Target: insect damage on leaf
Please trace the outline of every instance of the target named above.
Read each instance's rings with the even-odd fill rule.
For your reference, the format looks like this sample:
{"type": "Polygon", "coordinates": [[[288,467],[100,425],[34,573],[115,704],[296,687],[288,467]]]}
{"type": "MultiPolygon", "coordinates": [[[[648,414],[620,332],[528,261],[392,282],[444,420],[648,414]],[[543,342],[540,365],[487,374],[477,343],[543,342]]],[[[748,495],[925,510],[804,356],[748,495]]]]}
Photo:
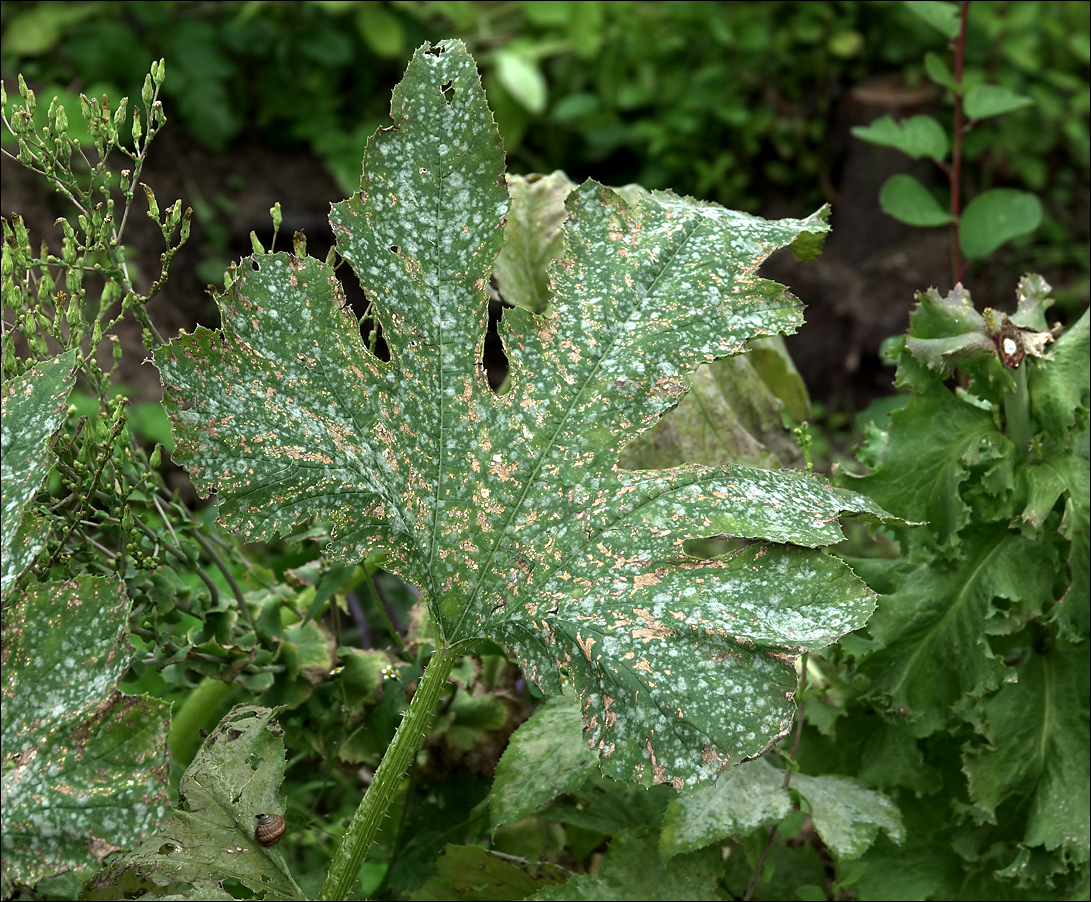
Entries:
{"type": "Polygon", "coordinates": [[[703,363],[741,351],[749,338],[798,328],[801,306],[785,289],[754,275],[765,256],[804,233],[825,231],[824,215],[775,223],[665,193],[629,192],[630,201],[591,181],[569,196],[564,255],[549,272],[553,296],[546,315],[507,309],[500,327],[510,366],[511,390],[495,395],[478,367],[489,318],[485,289],[502,246],[508,202],[502,147],[472,59],[458,41],[419,49],[391,100],[394,125],[373,135],[365,151],[360,191],[330,214],[339,253],[354,267],[390,350],[386,363],[367,350],[328,265],[282,254],[258,256],[220,299],[223,328],[181,337],[157,355],[177,439],[176,459],[188,468],[201,492],[219,491],[221,523],[258,540],[285,533],[312,517],[335,523],[331,552],[352,560],[377,547],[429,603],[441,641],[453,645],[485,636],[510,645],[545,692],[560,691],[559,666],[567,667],[584,702],[585,726],[609,773],[628,780],[651,766],[653,779],[681,786],[761,751],[792,722],[795,657],[862,625],[874,606],[869,593],[845,566],[814,548],[841,540],[840,513],[884,514],[867,500],[797,473],[689,466],[662,471],[622,471],[615,466],[620,449],[677,403],[687,375],[703,363]],[[687,540],[724,534],[764,541],[726,558],[698,561],[683,550],[687,540]]]}

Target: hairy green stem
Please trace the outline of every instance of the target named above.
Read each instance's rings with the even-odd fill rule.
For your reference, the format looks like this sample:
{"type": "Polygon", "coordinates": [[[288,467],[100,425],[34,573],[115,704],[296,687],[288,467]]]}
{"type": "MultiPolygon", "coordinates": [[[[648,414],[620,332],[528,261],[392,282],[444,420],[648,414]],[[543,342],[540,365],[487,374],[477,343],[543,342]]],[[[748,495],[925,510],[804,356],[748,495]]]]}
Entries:
{"type": "Polygon", "coordinates": [[[458,653],[456,648],[440,646],[432,657],[420,680],[415,694],[336,852],[319,896],[320,900],[344,900],[358,876],[361,864],[374,839],[407,769],[415,758],[458,653]]]}

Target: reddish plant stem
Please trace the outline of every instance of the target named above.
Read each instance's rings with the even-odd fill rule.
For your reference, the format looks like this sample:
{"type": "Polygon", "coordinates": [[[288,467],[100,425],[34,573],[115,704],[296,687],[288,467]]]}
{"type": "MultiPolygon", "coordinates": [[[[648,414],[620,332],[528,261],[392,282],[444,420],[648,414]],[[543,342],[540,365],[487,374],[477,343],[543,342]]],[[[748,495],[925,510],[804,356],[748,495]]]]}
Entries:
{"type": "Polygon", "coordinates": [[[963,141],[965,132],[963,102],[963,69],[965,53],[965,42],[970,0],[964,0],[961,6],[960,27],[955,49],[954,92],[955,110],[952,159],[949,175],[950,182],[952,275],[954,284],[962,281],[963,269],[959,239],[959,223],[961,211],[960,188],[963,141]]]}

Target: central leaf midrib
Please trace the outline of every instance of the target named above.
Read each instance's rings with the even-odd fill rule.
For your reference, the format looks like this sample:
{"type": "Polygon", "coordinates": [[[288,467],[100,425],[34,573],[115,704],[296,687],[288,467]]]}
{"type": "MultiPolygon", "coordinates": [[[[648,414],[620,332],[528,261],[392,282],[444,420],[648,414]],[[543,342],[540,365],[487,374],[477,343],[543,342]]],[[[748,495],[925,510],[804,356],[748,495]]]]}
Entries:
{"type": "Polygon", "coordinates": [[[448,409],[448,402],[445,391],[445,332],[442,322],[442,299],[440,295],[444,285],[439,254],[441,236],[440,219],[443,206],[439,200],[445,188],[446,178],[436,160],[431,160],[431,170],[440,184],[439,190],[432,192],[437,201],[434,210],[434,231],[430,255],[431,267],[436,276],[436,288],[433,307],[439,352],[438,358],[437,375],[439,398],[439,430],[437,456],[437,476],[435,483],[432,518],[433,525],[427,571],[430,581],[429,592],[439,605],[440,600],[439,585],[436,581],[434,568],[440,529],[440,501],[446,474],[445,464],[446,456],[445,450],[446,416],[448,409]]]}
{"type": "MultiPolygon", "coordinates": [[[[494,543],[488,560],[482,568],[476,585],[471,595],[467,598],[452,632],[457,636],[477,597],[483,583],[490,572],[500,544],[508,534],[512,522],[525,503],[531,488],[535,483],[545,460],[554,446],[558,435],[562,432],[578,402],[584,395],[594,377],[608,358],[623,330],[615,327],[606,351],[597,358],[577,393],[573,395],[569,405],[549,440],[538,456],[534,469],[526,481],[517,502],[511,506],[508,516],[494,543]]],[[[624,321],[630,321],[635,312],[642,309],[644,300],[652,294],[666,271],[693,236],[699,232],[704,223],[703,218],[697,218],[692,228],[674,248],[669,257],[665,259],[648,288],[637,296],[624,321]]]]}

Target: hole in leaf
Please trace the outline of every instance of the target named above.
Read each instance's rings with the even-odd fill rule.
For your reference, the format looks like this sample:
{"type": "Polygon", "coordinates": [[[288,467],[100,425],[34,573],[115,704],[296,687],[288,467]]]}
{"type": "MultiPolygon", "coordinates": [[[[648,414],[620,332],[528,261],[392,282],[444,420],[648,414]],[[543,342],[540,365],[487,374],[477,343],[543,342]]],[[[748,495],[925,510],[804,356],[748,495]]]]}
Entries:
{"type": "Polygon", "coordinates": [[[440,89],[443,94],[448,105],[454,101],[455,95],[455,91],[453,82],[449,81],[441,85],[440,89]]]}
{"type": "Polygon", "coordinates": [[[505,305],[501,300],[489,299],[489,323],[485,338],[481,365],[487,379],[490,389],[495,393],[499,394],[509,372],[509,362],[505,352],[503,341],[498,332],[498,325],[503,315],[505,305]]]}
{"type": "Polygon", "coordinates": [[[395,245],[390,245],[389,249],[391,253],[397,256],[400,252],[399,246],[395,245]]]}
{"type": "Polygon", "coordinates": [[[382,328],[381,323],[369,316],[360,319],[360,333],[366,347],[374,353],[377,358],[384,362],[389,362],[390,358],[389,348],[382,334],[382,328]]]}
{"type": "Polygon", "coordinates": [[[376,357],[384,362],[389,362],[390,357],[389,347],[383,338],[381,325],[371,314],[371,305],[357,277],[354,269],[343,258],[337,257],[336,272],[342,286],[347,304],[359,324],[361,337],[365,345],[376,357]]]}

